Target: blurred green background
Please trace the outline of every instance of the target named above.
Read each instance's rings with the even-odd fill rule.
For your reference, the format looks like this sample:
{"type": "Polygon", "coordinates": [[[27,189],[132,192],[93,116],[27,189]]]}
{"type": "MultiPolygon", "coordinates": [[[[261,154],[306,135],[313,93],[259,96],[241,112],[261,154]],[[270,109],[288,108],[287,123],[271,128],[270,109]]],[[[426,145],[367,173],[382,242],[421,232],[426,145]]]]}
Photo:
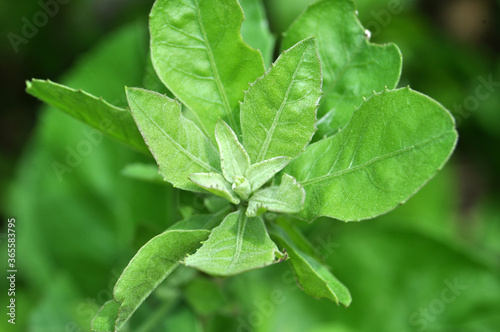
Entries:
{"type": "MultiPolygon", "coordinates": [[[[286,263],[226,279],[212,279],[186,268],[178,270],[142,305],[129,324],[129,331],[277,331],[281,332],[416,331],[500,331],[500,1],[482,0],[420,1],[414,0],[356,0],[361,22],[371,31],[373,42],[396,42],[404,55],[402,83],[435,98],[455,114],[460,135],[459,145],[451,161],[427,186],[400,208],[375,220],[347,224],[322,218],[311,225],[297,222],[334,272],[351,290],[354,303],[347,309],[324,300],[312,299],[299,290],[286,263]]],[[[9,325],[4,312],[0,321],[0,331],[68,332],[89,331],[90,321],[102,303],[111,298],[113,284],[130,259],[145,242],[184,216],[204,208],[202,199],[181,194],[166,185],[137,181],[120,174],[126,165],[150,160],[109,139],[93,144],[86,135],[88,127],[24,94],[25,79],[46,78],[94,93],[117,105],[125,105],[123,85],[160,89],[148,58],[147,15],[154,1],[124,0],[54,0],[53,15],[23,42],[11,43],[13,34],[22,35],[24,25],[44,9],[40,2],[31,0],[5,0],[0,3],[0,73],[1,95],[0,132],[0,212],[2,219],[0,245],[2,271],[6,271],[6,218],[16,218],[18,272],[16,281],[17,325],[9,325]],[[70,171],[58,176],[53,163],[63,163],[83,145],[91,146],[70,171]]],[[[276,38],[311,1],[270,0],[263,2],[271,30],[276,38]]],[[[0,282],[3,308],[8,304],[6,277],[0,282]]]]}

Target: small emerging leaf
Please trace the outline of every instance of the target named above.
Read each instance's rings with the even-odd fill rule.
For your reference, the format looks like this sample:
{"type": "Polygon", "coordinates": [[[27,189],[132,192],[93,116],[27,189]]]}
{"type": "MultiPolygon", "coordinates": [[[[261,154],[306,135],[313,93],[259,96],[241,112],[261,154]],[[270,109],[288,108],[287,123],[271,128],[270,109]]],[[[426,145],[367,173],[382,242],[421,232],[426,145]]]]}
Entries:
{"type": "Polygon", "coordinates": [[[321,69],[314,38],[309,38],[298,43],[280,56],[265,75],[250,86],[241,105],[241,121],[243,144],[253,163],[280,156],[293,158],[303,151],[315,132],[316,112],[321,94],[321,69]]]}
{"type": "Polygon", "coordinates": [[[181,107],[179,103],[167,97],[151,91],[137,88],[126,88],[127,96],[133,116],[148,146],[160,167],[160,172],[166,181],[170,182],[176,187],[187,190],[196,191],[202,190],[188,179],[189,175],[193,173],[203,173],[220,172],[220,160],[218,152],[211,142],[193,122],[183,117],[181,113],[181,107]]]}
{"type": "Polygon", "coordinates": [[[232,187],[232,188],[241,198],[245,200],[249,197],[252,192],[252,188],[251,188],[250,184],[245,177],[236,176],[234,180],[232,187]]]}
{"type": "Polygon", "coordinates": [[[199,186],[216,195],[224,198],[234,204],[239,204],[240,200],[236,194],[232,189],[230,184],[225,180],[223,176],[218,173],[194,173],[189,176],[190,180],[199,186]]]}
{"type": "Polygon", "coordinates": [[[216,139],[219,146],[219,150],[221,157],[221,167],[224,176],[228,182],[233,183],[236,176],[244,176],[250,164],[250,160],[248,155],[238,140],[236,135],[231,128],[231,127],[221,120],[216,124],[216,139]]]}
{"type": "Polygon", "coordinates": [[[453,118],[442,106],[430,98],[408,88],[404,88],[373,95],[360,106],[345,129],[338,134],[310,145],[303,154],[289,164],[285,170],[294,176],[303,186],[307,193],[304,209],[299,216],[309,221],[321,216],[326,216],[346,221],[357,221],[374,217],[387,212],[404,202],[429,180],[445,163],[454,149],[457,139],[453,118]]]}
{"type": "Polygon", "coordinates": [[[114,106],[101,99],[96,97],[81,90],[75,90],[60,84],[49,81],[35,80],[27,81],[27,92],[45,102],[61,110],[79,120],[95,128],[101,132],[139,151],[149,154],[149,152],[129,110],[114,106]]]}
{"type": "Polygon", "coordinates": [[[246,177],[249,182],[251,186],[252,191],[256,191],[258,189],[268,181],[278,172],[281,170],[289,163],[290,159],[289,157],[276,157],[252,165],[248,168],[246,173],[246,177]]]}
{"type": "Polygon", "coordinates": [[[316,298],[326,298],[337,303],[341,303],[346,306],[349,306],[352,300],[348,289],[329,271],[328,267],[324,265],[315,257],[311,253],[313,250],[307,242],[303,241],[297,242],[302,236],[296,228],[289,225],[284,232],[281,228],[274,226],[271,231],[271,236],[276,243],[285,248],[290,258],[289,262],[291,263],[297,279],[305,293],[316,298]]]}
{"type": "Polygon", "coordinates": [[[261,218],[250,218],[245,215],[244,211],[237,211],[228,215],[218,227],[214,228],[209,238],[196,253],[187,257],[185,261],[185,265],[194,267],[209,274],[216,276],[229,276],[275,263],[277,258],[281,258],[281,254],[276,246],[270,239],[264,224],[261,218]]]}
{"type": "Polygon", "coordinates": [[[256,216],[261,214],[267,210],[276,212],[287,213],[297,213],[301,210],[304,203],[305,196],[305,192],[301,185],[291,176],[285,173],[282,178],[282,183],[278,186],[274,186],[263,189],[253,194],[249,201],[247,213],[248,216],[256,216]]]}
{"type": "Polygon", "coordinates": [[[402,56],[397,46],[393,44],[379,45],[371,43],[367,40],[364,29],[360,23],[355,12],[354,2],[350,0],[327,0],[314,3],[296,20],[286,32],[282,45],[283,49],[290,47],[304,38],[315,36],[318,44],[318,49],[323,71],[323,89],[324,93],[318,110],[317,137],[329,136],[335,134],[347,124],[355,108],[364,100],[361,98],[370,96],[373,90],[382,91],[386,86],[391,89],[395,88],[399,80],[402,66],[402,56]]]}

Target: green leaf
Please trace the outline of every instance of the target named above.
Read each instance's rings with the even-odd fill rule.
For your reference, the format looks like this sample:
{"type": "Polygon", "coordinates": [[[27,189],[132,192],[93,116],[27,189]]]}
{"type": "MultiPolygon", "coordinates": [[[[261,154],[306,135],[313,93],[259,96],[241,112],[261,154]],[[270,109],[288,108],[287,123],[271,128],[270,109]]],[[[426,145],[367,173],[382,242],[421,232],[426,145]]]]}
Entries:
{"type": "Polygon", "coordinates": [[[315,131],[316,112],[321,93],[321,69],[314,38],[308,38],[283,53],[264,76],[251,85],[245,95],[244,101],[241,106],[241,120],[243,144],[251,159],[255,163],[278,156],[295,157],[305,148],[315,131]]]}
{"type": "Polygon", "coordinates": [[[278,172],[281,170],[289,163],[290,159],[289,157],[276,157],[252,165],[248,168],[246,173],[246,177],[249,182],[251,186],[251,190],[255,191],[258,189],[268,181],[278,172]]]}
{"type": "Polygon", "coordinates": [[[210,141],[193,122],[183,117],[181,113],[181,105],[172,99],[154,92],[137,88],[126,88],[127,96],[133,116],[148,146],[160,167],[160,172],[165,180],[182,189],[200,192],[200,188],[190,181],[188,177],[193,173],[201,173],[220,172],[219,154],[210,141]]]}
{"type": "Polygon", "coordinates": [[[236,194],[232,189],[231,184],[228,183],[221,174],[217,173],[194,173],[189,176],[190,180],[199,186],[214,194],[224,198],[234,204],[239,204],[240,200],[236,194]]]}
{"type": "Polygon", "coordinates": [[[272,61],[274,49],[275,38],[270,31],[268,22],[267,20],[264,6],[261,0],[238,0],[243,10],[245,19],[242,24],[241,29],[241,33],[245,42],[250,46],[258,50],[260,50],[263,56],[266,67],[269,67],[272,61]]]}
{"type": "Polygon", "coordinates": [[[243,14],[237,0],[190,0],[178,1],[158,0],[153,7],[150,18],[152,60],[159,77],[168,88],[186,105],[197,114],[203,127],[203,131],[215,142],[214,129],[219,118],[224,119],[239,134],[238,112],[240,102],[243,98],[243,91],[248,88],[248,84],[264,74],[264,65],[261,53],[251,48],[243,42],[240,32],[243,14]]]}
{"type": "Polygon", "coordinates": [[[297,213],[301,210],[304,203],[305,195],[304,188],[291,176],[287,174],[283,174],[281,185],[270,187],[260,190],[253,194],[249,201],[247,215],[252,217],[262,214],[267,210],[284,213],[297,213]]]}
{"type": "Polygon", "coordinates": [[[282,228],[275,225],[271,228],[270,233],[273,240],[281,247],[285,248],[297,279],[305,293],[316,298],[326,298],[337,303],[341,303],[346,306],[349,306],[352,300],[349,290],[329,271],[328,267],[321,263],[312,253],[314,250],[297,229],[284,220],[279,220],[279,224],[282,228]]]}
{"type": "Polygon", "coordinates": [[[309,146],[301,156],[291,162],[285,170],[296,178],[306,191],[306,202],[300,216],[308,221],[320,216],[327,216],[346,221],[355,221],[371,218],[389,211],[404,202],[429,180],[445,163],[454,149],[457,138],[453,119],[446,109],[430,98],[407,88],[375,94],[360,106],[345,129],[337,135],[320,141],[309,146]]]}
{"type": "Polygon", "coordinates": [[[223,174],[227,181],[233,184],[235,176],[245,176],[247,170],[250,165],[250,160],[248,155],[241,144],[240,144],[236,135],[231,128],[226,123],[221,120],[216,124],[216,139],[218,144],[221,157],[221,166],[223,174]]]}
{"type": "Polygon", "coordinates": [[[320,1],[310,6],[292,25],[285,34],[282,46],[285,49],[310,36],[316,36],[323,72],[323,89],[324,93],[318,111],[318,128],[317,136],[331,135],[336,133],[347,124],[356,106],[360,105],[364,97],[370,96],[374,90],[382,91],[386,86],[390,89],[394,89],[399,81],[402,65],[402,56],[397,46],[393,44],[379,45],[370,43],[365,36],[365,32],[356,15],[353,0],[339,0],[337,1],[320,1]]]}
{"type": "Polygon", "coordinates": [[[125,109],[114,106],[103,100],[81,90],[75,90],[63,85],[46,80],[46,81],[35,79],[31,81],[27,81],[27,92],[41,100],[61,110],[79,120],[97,129],[101,133],[105,134],[139,151],[150,154],[139,132],[129,111],[125,109]]]}
{"type": "Polygon", "coordinates": [[[127,266],[114,287],[114,302],[107,302],[92,321],[92,331],[119,331],[139,306],[160,283],[178,266],[180,261],[189,253],[196,249],[210,234],[209,228],[216,220],[220,220],[221,214],[205,216],[196,216],[180,222],[168,230],[152,239],[141,248],[127,266]]]}
{"type": "Polygon", "coordinates": [[[208,240],[204,242],[202,247],[194,254],[188,256],[185,260],[185,265],[194,267],[202,271],[215,276],[231,276],[246,271],[266,266],[277,262],[276,259],[281,258],[281,254],[275,244],[271,241],[261,218],[250,218],[246,216],[244,210],[241,210],[228,215],[218,227],[214,228],[208,240]]]}
{"type": "Polygon", "coordinates": [[[162,176],[159,173],[158,166],[154,164],[149,164],[135,163],[127,165],[122,171],[121,174],[127,177],[139,180],[147,181],[157,183],[165,183],[162,176]]]}

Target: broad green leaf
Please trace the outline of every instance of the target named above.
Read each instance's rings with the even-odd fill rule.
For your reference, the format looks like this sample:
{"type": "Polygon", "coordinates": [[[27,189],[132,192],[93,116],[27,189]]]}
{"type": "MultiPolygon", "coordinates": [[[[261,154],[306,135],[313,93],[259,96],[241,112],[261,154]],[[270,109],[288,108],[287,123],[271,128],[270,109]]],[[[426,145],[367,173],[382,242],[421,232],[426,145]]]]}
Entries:
{"type": "Polygon", "coordinates": [[[265,188],[254,193],[250,199],[247,211],[247,215],[252,217],[262,214],[267,210],[275,212],[288,213],[297,213],[301,210],[304,203],[305,195],[304,188],[291,176],[287,174],[284,174],[280,185],[265,188]]]}
{"type": "Polygon", "coordinates": [[[305,293],[316,298],[326,298],[337,303],[341,303],[346,306],[350,305],[352,299],[348,289],[329,271],[328,267],[323,264],[312,254],[313,250],[308,242],[302,240],[303,236],[297,229],[286,222],[282,220],[281,224],[286,224],[284,229],[274,225],[269,232],[273,240],[281,247],[285,248],[287,253],[290,257],[289,261],[293,268],[297,279],[305,293]]]}
{"type": "Polygon", "coordinates": [[[243,91],[247,89],[249,84],[264,73],[264,65],[261,53],[251,48],[243,42],[240,32],[243,14],[237,0],[189,0],[179,1],[157,0],[150,15],[151,46],[153,64],[161,80],[181,101],[197,114],[205,132],[215,143],[214,129],[218,119],[222,118],[239,134],[238,115],[239,103],[243,98],[243,91]]]}
{"type": "Polygon", "coordinates": [[[220,166],[219,154],[208,138],[204,135],[194,123],[182,116],[180,104],[167,97],[151,91],[135,88],[126,88],[127,96],[133,116],[148,146],[159,165],[160,171],[165,180],[182,189],[194,191],[201,191],[199,187],[190,181],[188,177],[193,173],[202,173],[219,172],[220,166]]]}
{"type": "Polygon", "coordinates": [[[149,164],[135,163],[127,165],[122,171],[121,174],[127,177],[140,180],[152,182],[157,183],[165,183],[162,176],[159,173],[158,166],[154,164],[149,164]]]}
{"type": "Polygon", "coordinates": [[[290,159],[289,157],[276,157],[252,165],[248,168],[246,173],[246,177],[249,182],[251,186],[252,191],[256,191],[258,189],[268,181],[278,172],[281,170],[289,163],[290,159]]]}
{"type": "Polygon", "coordinates": [[[139,151],[150,154],[131,115],[129,110],[114,106],[103,100],[81,90],[75,90],[63,85],[46,80],[46,81],[35,79],[31,81],[27,81],[27,92],[41,100],[59,109],[81,121],[97,129],[96,138],[105,134],[139,151]]]}
{"type": "Polygon", "coordinates": [[[239,204],[240,200],[236,194],[232,189],[231,184],[228,183],[221,174],[217,173],[194,173],[189,176],[190,180],[199,186],[214,194],[224,198],[234,204],[239,204]]]}
{"type": "Polygon", "coordinates": [[[407,88],[375,94],[360,106],[345,129],[338,134],[310,145],[303,154],[289,164],[285,170],[296,178],[306,191],[306,202],[300,216],[308,221],[320,216],[326,216],[346,221],[356,221],[371,218],[389,211],[404,202],[429,180],[445,163],[454,149],[457,138],[453,119],[446,109],[430,98],[407,88]]]}
{"type": "Polygon", "coordinates": [[[241,144],[240,144],[236,135],[230,127],[224,121],[219,121],[216,126],[216,139],[218,144],[221,157],[221,166],[224,177],[231,183],[234,182],[234,176],[244,176],[250,164],[250,160],[248,155],[241,144]]]}
{"type": "Polygon", "coordinates": [[[262,0],[238,0],[243,10],[245,19],[244,20],[241,27],[241,33],[245,42],[250,46],[258,50],[260,50],[263,56],[266,67],[269,67],[272,61],[275,38],[270,31],[264,6],[262,0]]]}
{"type": "Polygon", "coordinates": [[[281,47],[285,49],[310,36],[316,36],[323,73],[323,89],[324,93],[318,111],[318,129],[317,136],[329,136],[336,133],[347,124],[355,108],[360,105],[364,97],[370,96],[374,90],[382,91],[386,86],[390,89],[394,89],[399,81],[402,65],[402,57],[397,46],[393,44],[379,45],[370,43],[365,36],[365,32],[356,15],[353,0],[324,0],[311,5],[292,25],[287,31],[281,47]]]}
{"type": "Polygon", "coordinates": [[[207,239],[210,233],[209,227],[214,224],[214,220],[220,220],[221,214],[206,216],[196,216],[180,222],[168,230],[152,239],[141,248],[127,266],[114,287],[114,301],[106,303],[93,320],[91,328],[95,331],[119,331],[139,306],[160,283],[178,266],[180,261],[188,254],[197,248],[203,240],[207,239]]]}
{"type": "Polygon", "coordinates": [[[321,93],[321,68],[314,38],[308,38],[283,53],[276,61],[265,75],[250,86],[241,105],[241,120],[243,144],[253,163],[280,156],[293,158],[303,151],[315,132],[316,112],[321,93]]]}
{"type": "Polygon", "coordinates": [[[215,276],[229,276],[275,263],[282,256],[275,244],[270,239],[264,224],[261,218],[250,218],[246,216],[244,211],[242,210],[229,214],[218,227],[214,228],[208,240],[204,242],[202,247],[194,254],[188,256],[185,260],[185,265],[194,267],[202,271],[215,276]]]}

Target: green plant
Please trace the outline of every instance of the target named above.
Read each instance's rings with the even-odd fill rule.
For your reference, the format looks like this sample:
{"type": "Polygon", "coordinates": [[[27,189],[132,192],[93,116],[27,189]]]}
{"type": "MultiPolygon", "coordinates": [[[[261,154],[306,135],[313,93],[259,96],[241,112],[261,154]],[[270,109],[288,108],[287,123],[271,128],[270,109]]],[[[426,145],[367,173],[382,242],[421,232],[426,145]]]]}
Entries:
{"type": "MultiPolygon", "coordinates": [[[[283,52],[266,72],[265,64],[270,62],[272,48],[253,49],[244,42],[240,33],[243,13],[237,1],[207,0],[178,1],[158,0],[153,7],[150,19],[152,63],[159,78],[169,90],[166,95],[140,88],[126,88],[129,109],[119,108],[89,94],[48,81],[34,80],[28,83],[27,92],[53,105],[139,151],[154,155],[162,178],[177,188],[205,196],[207,215],[190,215],[148,242],[131,261],[114,288],[114,300],[106,303],[93,321],[93,331],[119,330],[148,295],[181,263],[215,276],[229,276],[289,259],[299,283],[308,295],[350,305],[351,297],[346,287],[335,278],[294,224],[300,220],[311,222],[321,216],[347,221],[369,219],[389,211],[404,202],[431,178],[450,156],[457,139],[453,118],[442,106],[426,96],[407,88],[396,89],[401,71],[401,55],[396,45],[376,45],[369,42],[356,16],[352,1],[320,1],[310,6],[288,29],[281,44],[283,52]],[[102,127],[103,120],[110,120],[114,125],[102,127]]],[[[129,174],[150,178],[151,165],[129,167],[129,174]]],[[[263,33],[264,45],[270,45],[271,37],[263,33]]],[[[242,1],[248,6],[259,6],[257,1],[242,1]]]]}

